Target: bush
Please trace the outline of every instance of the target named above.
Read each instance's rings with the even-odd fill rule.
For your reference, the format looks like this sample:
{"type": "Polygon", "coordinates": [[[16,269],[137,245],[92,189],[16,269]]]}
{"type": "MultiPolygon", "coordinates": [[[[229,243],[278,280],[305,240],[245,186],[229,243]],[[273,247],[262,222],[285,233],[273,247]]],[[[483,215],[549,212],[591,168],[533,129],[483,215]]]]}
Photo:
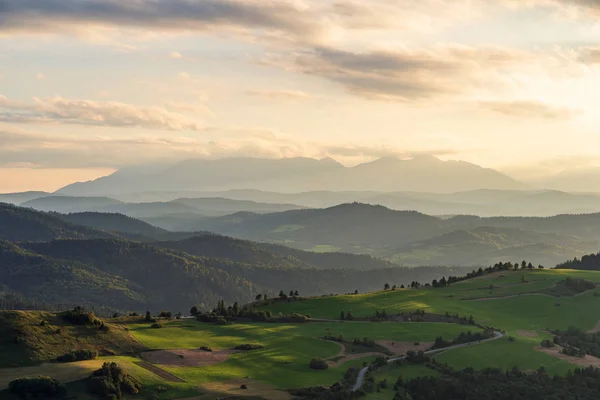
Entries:
{"type": "Polygon", "coordinates": [[[542,348],[551,348],[555,346],[555,345],[552,341],[545,339],[547,340],[542,340],[540,344],[542,348]]]}
{"type": "Polygon", "coordinates": [[[265,347],[264,346],[257,344],[242,344],[235,347],[233,348],[236,350],[248,351],[255,350],[263,349],[265,347]]]}
{"type": "Polygon", "coordinates": [[[86,349],[82,350],[77,350],[58,357],[57,358],[57,362],[71,362],[89,360],[96,359],[98,355],[98,352],[94,350],[89,350],[86,349]]]}
{"type": "Polygon", "coordinates": [[[155,329],[159,329],[163,327],[163,325],[159,323],[155,323],[151,325],[151,328],[155,329]]]}
{"type": "Polygon", "coordinates": [[[108,363],[104,363],[100,369],[94,372],[88,382],[88,391],[93,394],[107,398],[110,396],[111,398],[122,399],[124,394],[134,395],[139,393],[141,385],[131,377],[125,373],[123,369],[113,362],[108,363]]]}
{"type": "Polygon", "coordinates": [[[66,311],[59,314],[60,317],[66,321],[74,325],[99,326],[103,323],[91,312],[87,312],[84,308],[80,307],[76,307],[72,310],[66,311]]]}
{"type": "Polygon", "coordinates": [[[208,346],[202,346],[201,345],[200,350],[207,352],[212,352],[212,348],[208,346]]]}
{"type": "Polygon", "coordinates": [[[329,368],[329,365],[322,359],[316,358],[312,358],[309,364],[309,368],[316,370],[325,370],[329,368]]]}
{"type": "Polygon", "coordinates": [[[22,398],[33,397],[62,397],[66,395],[66,387],[56,380],[49,377],[38,377],[36,378],[23,378],[12,381],[9,384],[9,391],[14,394],[22,398]]]}

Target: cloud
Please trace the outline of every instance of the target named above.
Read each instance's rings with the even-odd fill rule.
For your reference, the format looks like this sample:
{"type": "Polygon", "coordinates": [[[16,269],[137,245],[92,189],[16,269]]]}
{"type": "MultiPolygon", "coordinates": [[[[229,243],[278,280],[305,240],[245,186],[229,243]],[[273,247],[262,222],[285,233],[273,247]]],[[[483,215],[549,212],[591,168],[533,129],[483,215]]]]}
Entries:
{"type": "Polygon", "coordinates": [[[507,71],[521,63],[531,62],[531,55],[521,51],[498,48],[478,48],[456,45],[448,45],[428,49],[422,48],[404,48],[392,50],[381,50],[365,52],[352,52],[329,48],[318,48],[313,51],[299,52],[287,57],[274,56],[263,60],[264,64],[319,77],[341,84],[350,92],[363,97],[382,100],[404,101],[426,99],[442,96],[459,96],[481,89],[496,89],[507,85],[508,77],[507,71]]]}
{"type": "Polygon", "coordinates": [[[302,100],[310,98],[311,96],[302,91],[292,90],[251,90],[246,92],[247,95],[272,99],[302,100]]]}
{"type": "Polygon", "coordinates": [[[484,101],[479,103],[481,107],[508,116],[524,118],[534,118],[554,120],[567,120],[573,118],[582,112],[581,110],[565,107],[551,105],[544,102],[537,101],[518,100],[520,101],[484,101]]]}
{"type": "Polygon", "coordinates": [[[0,108],[5,108],[6,112],[0,112],[0,121],[16,123],[35,123],[54,122],[66,124],[73,124],[118,127],[139,127],[148,129],[171,130],[189,130],[196,131],[202,129],[196,121],[177,113],[171,112],[161,107],[154,107],[137,106],[113,101],[109,102],[102,102],[87,100],[72,100],[58,97],[43,99],[35,98],[33,103],[27,103],[12,101],[4,96],[0,96],[0,108]]]}
{"type": "Polygon", "coordinates": [[[2,7],[2,18],[0,29],[5,32],[28,33],[63,33],[87,26],[102,26],[183,32],[205,31],[217,27],[248,28],[282,33],[291,33],[299,36],[312,34],[314,27],[310,15],[292,1],[230,0],[138,0],[132,1],[108,0],[4,0],[2,7]]]}
{"type": "Polygon", "coordinates": [[[178,52],[171,52],[169,56],[170,58],[174,59],[178,59],[182,58],[182,55],[178,52]]]}
{"type": "Polygon", "coordinates": [[[306,157],[321,158],[330,156],[340,161],[353,164],[387,156],[395,156],[409,158],[421,155],[442,155],[455,154],[452,150],[444,149],[425,151],[401,149],[383,146],[344,145],[322,142],[299,140],[259,128],[224,127],[207,129],[202,138],[172,135],[162,136],[158,133],[151,135],[138,135],[130,137],[108,137],[95,135],[91,133],[84,135],[39,134],[0,126],[0,167],[19,165],[25,165],[41,168],[117,168],[134,165],[169,162],[197,158],[250,157],[273,158],[306,157]]]}
{"type": "Polygon", "coordinates": [[[36,75],[36,79],[41,80],[45,79],[45,75],[42,73],[37,73],[36,75]]]}

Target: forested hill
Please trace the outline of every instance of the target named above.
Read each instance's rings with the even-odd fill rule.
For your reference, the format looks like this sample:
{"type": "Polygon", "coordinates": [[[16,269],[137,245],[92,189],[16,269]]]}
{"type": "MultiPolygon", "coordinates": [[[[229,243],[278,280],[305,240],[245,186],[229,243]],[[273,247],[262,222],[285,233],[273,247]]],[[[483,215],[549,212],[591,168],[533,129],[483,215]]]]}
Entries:
{"type": "Polygon", "coordinates": [[[362,270],[381,269],[398,267],[398,265],[390,262],[365,255],[360,255],[341,253],[318,253],[298,250],[279,245],[264,243],[259,243],[212,234],[205,234],[178,241],[167,241],[155,242],[156,246],[182,251],[192,255],[217,258],[224,258],[234,261],[252,264],[266,267],[289,268],[345,269],[356,270],[362,270]]]}
{"type": "MultiPolygon", "coordinates": [[[[425,282],[446,275],[463,275],[466,269],[439,267],[430,267],[406,269],[398,268],[364,271],[336,270],[321,270],[314,268],[282,268],[254,265],[222,259],[199,257],[143,243],[106,239],[19,243],[0,242],[0,298],[19,300],[27,299],[32,303],[93,306],[98,309],[125,311],[168,310],[184,312],[196,304],[206,308],[213,307],[219,300],[245,302],[253,300],[257,294],[277,295],[280,290],[297,290],[303,295],[318,295],[329,293],[365,292],[381,289],[385,283],[407,284],[414,280],[425,282]]],[[[11,308],[9,304],[4,303],[3,307],[11,308]]]]}
{"type": "Polygon", "coordinates": [[[140,220],[121,214],[113,213],[81,212],[83,213],[77,213],[65,214],[53,213],[53,215],[63,220],[73,224],[80,225],[111,232],[116,232],[156,239],[168,235],[169,232],[161,228],[156,227],[140,220]]]}
{"type": "Polygon", "coordinates": [[[117,236],[110,233],[87,227],[75,225],[49,214],[26,208],[15,206],[4,203],[0,203],[0,240],[21,241],[44,241],[60,239],[75,239],[108,238],[117,236]]]}
{"type": "Polygon", "coordinates": [[[582,256],[581,259],[575,258],[566,262],[560,264],[555,267],[558,269],[564,269],[587,270],[600,270],[600,253],[582,256]]]}

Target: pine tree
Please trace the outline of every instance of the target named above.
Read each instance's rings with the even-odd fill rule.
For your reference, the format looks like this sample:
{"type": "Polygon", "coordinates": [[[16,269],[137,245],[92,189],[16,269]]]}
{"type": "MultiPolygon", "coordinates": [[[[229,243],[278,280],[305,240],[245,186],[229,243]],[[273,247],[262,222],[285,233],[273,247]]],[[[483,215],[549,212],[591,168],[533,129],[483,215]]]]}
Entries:
{"type": "Polygon", "coordinates": [[[340,320],[343,320],[341,321],[345,320],[345,314],[343,310],[342,310],[340,314],[340,320]]]}

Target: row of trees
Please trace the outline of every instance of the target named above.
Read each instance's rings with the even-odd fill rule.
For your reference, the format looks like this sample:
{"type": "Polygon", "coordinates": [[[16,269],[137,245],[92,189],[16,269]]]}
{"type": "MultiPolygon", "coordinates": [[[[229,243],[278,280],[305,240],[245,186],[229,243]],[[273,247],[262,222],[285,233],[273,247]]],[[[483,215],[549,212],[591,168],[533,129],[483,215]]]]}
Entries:
{"type": "MultiPolygon", "coordinates": [[[[504,263],[500,262],[486,268],[481,268],[472,271],[463,276],[450,276],[447,278],[443,277],[439,280],[433,279],[431,283],[427,283],[423,284],[417,281],[412,281],[407,287],[414,289],[425,287],[441,288],[459,282],[483,276],[490,273],[501,271],[535,269],[535,268],[531,262],[527,263],[524,259],[521,263],[514,263],[508,262],[504,263]]],[[[394,291],[398,288],[396,285],[390,286],[389,282],[384,284],[384,290],[390,290],[394,291]]],[[[541,269],[545,268],[541,264],[536,268],[541,269]]],[[[598,265],[598,269],[600,269],[600,256],[599,256],[598,265]]],[[[402,284],[399,289],[403,289],[406,287],[402,284]]]]}

